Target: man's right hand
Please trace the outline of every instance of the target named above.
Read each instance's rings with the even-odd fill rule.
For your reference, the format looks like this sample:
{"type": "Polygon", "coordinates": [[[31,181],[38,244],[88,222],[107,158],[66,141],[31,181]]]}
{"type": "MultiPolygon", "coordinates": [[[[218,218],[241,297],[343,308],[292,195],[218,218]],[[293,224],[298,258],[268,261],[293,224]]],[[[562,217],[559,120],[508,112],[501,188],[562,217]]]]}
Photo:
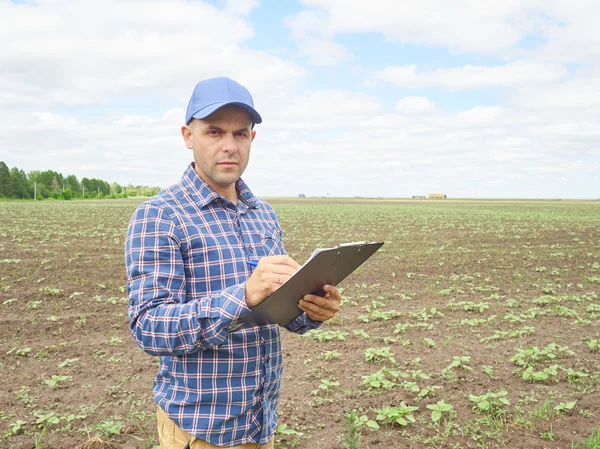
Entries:
{"type": "Polygon", "coordinates": [[[251,275],[246,282],[245,290],[246,302],[249,307],[254,307],[260,303],[275,291],[294,274],[300,269],[300,265],[289,256],[282,255],[276,256],[262,257],[251,275]]]}

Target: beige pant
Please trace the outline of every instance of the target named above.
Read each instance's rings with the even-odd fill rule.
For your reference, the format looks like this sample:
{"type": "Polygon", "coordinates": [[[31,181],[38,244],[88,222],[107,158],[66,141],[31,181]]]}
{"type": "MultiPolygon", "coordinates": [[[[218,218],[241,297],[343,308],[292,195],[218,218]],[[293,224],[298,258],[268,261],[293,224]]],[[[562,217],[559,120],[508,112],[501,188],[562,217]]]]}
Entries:
{"type": "MultiPolygon", "coordinates": [[[[219,446],[216,446],[192,436],[178,427],[159,406],[157,409],[157,420],[159,440],[161,449],[183,449],[190,442],[190,449],[219,449],[219,446]]],[[[245,444],[232,447],[231,449],[274,449],[274,437],[266,446],[260,446],[256,443],[245,444]]]]}

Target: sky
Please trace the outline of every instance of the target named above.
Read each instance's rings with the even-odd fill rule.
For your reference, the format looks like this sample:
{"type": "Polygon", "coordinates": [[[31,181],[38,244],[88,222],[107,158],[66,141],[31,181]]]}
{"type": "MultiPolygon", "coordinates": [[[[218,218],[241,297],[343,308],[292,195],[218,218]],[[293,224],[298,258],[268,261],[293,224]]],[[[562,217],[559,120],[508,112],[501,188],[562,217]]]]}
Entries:
{"type": "Polygon", "coordinates": [[[189,97],[197,81],[225,75],[247,86],[262,117],[243,178],[257,196],[403,197],[441,193],[453,198],[600,198],[600,2],[596,0],[419,0],[101,0],[0,0],[0,160],[27,171],[52,169],[67,174],[128,184],[168,186],[178,181],[192,158],[180,134],[189,97]]]}

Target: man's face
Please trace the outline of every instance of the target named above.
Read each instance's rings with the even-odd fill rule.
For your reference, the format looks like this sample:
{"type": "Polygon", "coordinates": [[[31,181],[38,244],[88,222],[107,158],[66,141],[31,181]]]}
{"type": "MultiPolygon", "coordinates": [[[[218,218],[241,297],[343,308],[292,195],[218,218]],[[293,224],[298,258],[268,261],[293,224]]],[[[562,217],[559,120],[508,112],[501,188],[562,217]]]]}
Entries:
{"type": "Polygon", "coordinates": [[[194,119],[189,126],[182,126],[182,133],[186,146],[193,151],[196,171],[203,181],[213,188],[216,192],[224,196],[233,189],[236,181],[240,178],[248,163],[251,144],[254,139],[256,131],[252,130],[251,116],[242,108],[232,105],[227,105],[216,111],[205,119],[194,119]]]}

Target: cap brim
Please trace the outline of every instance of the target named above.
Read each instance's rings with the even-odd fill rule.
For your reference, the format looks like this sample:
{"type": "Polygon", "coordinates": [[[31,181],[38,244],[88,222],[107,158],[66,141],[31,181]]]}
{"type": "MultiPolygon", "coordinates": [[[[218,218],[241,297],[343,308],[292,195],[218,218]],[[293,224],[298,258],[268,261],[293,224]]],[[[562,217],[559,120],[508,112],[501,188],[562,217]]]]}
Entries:
{"type": "Polygon", "coordinates": [[[205,119],[219,109],[225,106],[230,105],[234,105],[246,110],[249,114],[252,120],[253,124],[259,124],[262,122],[262,118],[258,112],[255,109],[244,103],[234,102],[224,102],[222,103],[218,103],[212,104],[194,113],[191,117],[187,124],[191,121],[192,118],[201,119],[205,119]]]}

